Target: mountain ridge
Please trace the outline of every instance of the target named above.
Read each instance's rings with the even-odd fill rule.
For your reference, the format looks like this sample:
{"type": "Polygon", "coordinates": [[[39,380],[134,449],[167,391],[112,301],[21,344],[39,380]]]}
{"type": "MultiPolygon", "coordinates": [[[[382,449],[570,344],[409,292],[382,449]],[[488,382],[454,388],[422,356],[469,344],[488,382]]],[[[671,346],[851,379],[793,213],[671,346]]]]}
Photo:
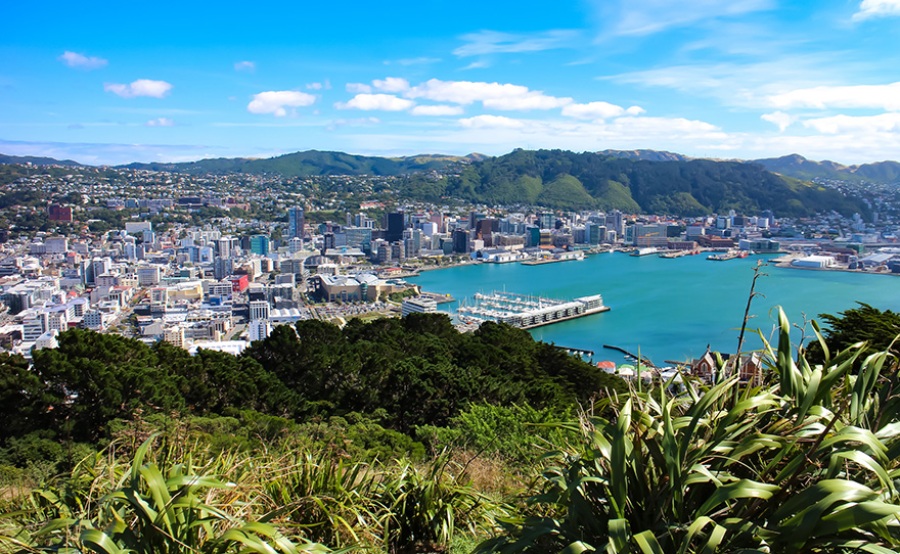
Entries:
{"type": "MultiPolygon", "coordinates": [[[[118,169],[139,169],[191,173],[277,173],[287,177],[296,177],[316,175],[400,175],[414,172],[444,169],[454,164],[476,163],[501,157],[474,153],[463,156],[430,153],[405,156],[384,157],[350,154],[338,151],[326,151],[313,149],[266,158],[239,157],[233,158],[209,158],[188,162],[136,162],[113,166],[94,166],[67,159],[59,160],[49,157],[0,155],[0,164],[56,165],[74,167],[112,167],[118,169]]],[[[748,160],[715,160],[707,158],[696,158],[673,152],[647,149],[624,150],[608,149],[595,152],[599,156],[636,161],[663,162],[688,162],[695,160],[757,164],[774,173],[802,180],[825,179],[856,181],[871,181],[891,184],[900,182],[900,162],[888,160],[863,164],[846,165],[828,160],[814,161],[795,153],[779,157],[748,160]]]]}

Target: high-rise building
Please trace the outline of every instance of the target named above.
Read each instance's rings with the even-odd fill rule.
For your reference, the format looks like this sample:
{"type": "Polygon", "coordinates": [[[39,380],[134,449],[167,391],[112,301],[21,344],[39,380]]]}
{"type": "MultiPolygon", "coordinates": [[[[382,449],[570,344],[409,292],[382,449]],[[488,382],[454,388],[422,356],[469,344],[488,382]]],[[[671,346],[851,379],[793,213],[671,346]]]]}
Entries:
{"type": "Polygon", "coordinates": [[[386,235],[385,240],[391,243],[402,240],[402,235],[404,227],[404,214],[400,212],[386,214],[386,235]]]}
{"type": "Polygon", "coordinates": [[[452,234],[453,252],[456,253],[464,253],[468,252],[469,233],[463,229],[455,229],[452,234]]]}
{"type": "Polygon", "coordinates": [[[269,255],[270,243],[269,237],[262,235],[254,235],[250,237],[249,246],[250,252],[256,254],[263,256],[269,255]]]}
{"type": "Polygon", "coordinates": [[[304,227],[305,223],[304,214],[304,209],[301,207],[293,207],[288,210],[288,219],[289,225],[288,238],[293,238],[295,237],[303,239],[304,235],[304,227]]]}

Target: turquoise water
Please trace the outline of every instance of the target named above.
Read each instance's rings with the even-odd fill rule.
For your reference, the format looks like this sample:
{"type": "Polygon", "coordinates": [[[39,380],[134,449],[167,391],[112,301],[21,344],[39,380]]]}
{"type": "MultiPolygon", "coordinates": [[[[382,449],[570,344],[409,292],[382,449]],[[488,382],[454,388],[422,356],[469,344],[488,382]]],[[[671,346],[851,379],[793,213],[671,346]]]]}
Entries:
{"type": "MultiPolygon", "coordinates": [[[[485,264],[462,266],[426,272],[410,281],[430,292],[451,294],[457,301],[465,299],[471,305],[474,293],[498,290],[563,299],[600,293],[611,311],[531,330],[536,339],[571,347],[595,351],[594,360],[607,359],[622,361],[620,354],[601,348],[603,344],[615,345],[642,354],[658,364],[666,360],[682,361],[701,355],[709,343],[714,350],[732,353],[735,349],[756,261],[754,257],[723,262],[707,261],[704,255],[662,260],[656,256],[636,257],[616,253],[594,255],[578,261],[532,266],[517,264],[485,264]]],[[[764,267],[751,309],[752,318],[748,327],[770,337],[777,321],[773,307],[782,306],[792,323],[802,325],[805,318],[817,318],[820,313],[835,313],[856,307],[857,300],[882,309],[900,310],[900,278],[892,276],[786,269],[764,267]]],[[[758,335],[747,332],[746,349],[762,346],[758,335]]],[[[443,311],[455,311],[456,302],[440,305],[443,311]]],[[[798,329],[795,340],[802,338],[798,329]]]]}

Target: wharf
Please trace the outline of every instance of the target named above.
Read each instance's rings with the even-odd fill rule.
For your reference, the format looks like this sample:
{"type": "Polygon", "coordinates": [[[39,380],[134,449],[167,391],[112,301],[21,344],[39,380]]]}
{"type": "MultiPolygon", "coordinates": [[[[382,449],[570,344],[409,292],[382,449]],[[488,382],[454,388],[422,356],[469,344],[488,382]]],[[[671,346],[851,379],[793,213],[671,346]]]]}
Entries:
{"type": "Polygon", "coordinates": [[[479,322],[489,321],[506,323],[519,328],[528,329],[608,311],[610,307],[604,306],[601,294],[578,298],[571,301],[565,301],[539,297],[525,296],[512,293],[496,291],[490,294],[475,294],[475,306],[463,306],[457,309],[458,319],[468,322],[479,322]]]}
{"type": "Polygon", "coordinates": [[[623,348],[617,346],[605,344],[604,343],[603,348],[615,350],[625,355],[638,361],[638,363],[643,365],[649,368],[658,368],[654,363],[645,357],[639,357],[638,355],[634,354],[623,348]]]}

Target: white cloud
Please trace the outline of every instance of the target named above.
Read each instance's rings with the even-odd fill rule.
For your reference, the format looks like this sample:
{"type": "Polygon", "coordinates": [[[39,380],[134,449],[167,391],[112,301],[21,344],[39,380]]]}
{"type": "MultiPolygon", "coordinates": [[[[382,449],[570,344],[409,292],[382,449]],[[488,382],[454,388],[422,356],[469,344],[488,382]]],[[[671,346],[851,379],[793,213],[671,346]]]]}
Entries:
{"type": "Polygon", "coordinates": [[[483,100],[483,107],[488,108],[502,110],[544,110],[553,109],[565,106],[573,102],[573,99],[568,97],[556,97],[545,95],[541,92],[537,91],[530,91],[524,94],[502,98],[490,98],[483,100]]]}
{"type": "Polygon", "coordinates": [[[346,91],[354,94],[367,93],[372,93],[372,88],[370,85],[362,83],[347,83],[346,87],[346,91]]]}
{"type": "Polygon", "coordinates": [[[772,8],[773,0],[733,0],[729,2],[718,0],[693,0],[689,2],[674,2],[670,0],[624,0],[613,3],[607,0],[598,3],[604,13],[599,18],[604,21],[610,21],[612,34],[619,35],[645,36],[674,28],[687,26],[699,22],[732,17],[772,8]]]}
{"type": "Polygon", "coordinates": [[[481,129],[521,129],[525,127],[526,123],[520,120],[515,119],[503,116],[487,115],[481,115],[459,120],[459,124],[464,128],[481,129]]]}
{"type": "Polygon", "coordinates": [[[607,119],[624,115],[627,113],[631,115],[640,115],[644,110],[637,106],[632,106],[627,110],[620,106],[602,101],[597,101],[583,104],[570,104],[562,108],[562,115],[575,118],[591,120],[598,119],[607,119]]]}
{"type": "Polygon", "coordinates": [[[462,68],[462,70],[481,69],[490,67],[490,63],[485,60],[480,60],[478,61],[474,61],[467,65],[462,68]]]}
{"type": "Polygon", "coordinates": [[[860,3],[859,10],[852,17],[852,21],[859,21],[871,18],[895,16],[900,16],[900,0],[864,0],[860,3]]]}
{"type": "Polygon", "coordinates": [[[70,67],[90,70],[104,67],[108,64],[108,60],[99,57],[87,56],[79,53],[68,51],[66,51],[57,58],[70,67]]]}
{"type": "Polygon", "coordinates": [[[689,95],[713,98],[724,105],[746,108],[786,108],[773,104],[771,98],[793,90],[808,89],[823,84],[823,75],[834,75],[836,62],[842,66],[842,77],[850,81],[864,78],[864,66],[844,58],[840,52],[774,55],[760,62],[742,63],[701,63],[670,66],[609,76],[599,78],[619,84],[625,84],[672,89],[689,95]]]}
{"type": "Polygon", "coordinates": [[[793,90],[789,92],[770,96],[768,99],[771,105],[781,109],[794,108],[812,108],[817,109],[840,108],[869,108],[882,109],[890,111],[900,111],[900,81],[891,84],[879,85],[823,86],[793,90]]]}
{"type": "Polygon", "coordinates": [[[768,122],[772,123],[778,127],[779,131],[783,132],[788,127],[796,120],[796,117],[781,111],[778,111],[761,115],[761,119],[768,122]]]}
{"type": "Polygon", "coordinates": [[[382,80],[373,80],[372,84],[375,89],[385,92],[392,93],[404,92],[410,88],[409,82],[406,79],[393,77],[388,77],[382,80]]]}
{"type": "Polygon", "coordinates": [[[321,90],[323,87],[322,83],[314,82],[313,83],[309,83],[304,86],[308,90],[321,90]]]}
{"type": "Polygon", "coordinates": [[[145,126],[152,127],[171,127],[175,125],[174,121],[172,119],[164,117],[154,119],[150,120],[145,123],[145,126]]]}
{"type": "Polygon", "coordinates": [[[173,88],[171,84],[165,81],[144,79],[139,79],[129,84],[108,83],[104,84],[104,90],[115,94],[124,98],[145,97],[163,98],[173,88]]]}
{"type": "Polygon", "coordinates": [[[234,64],[234,71],[254,72],[256,68],[255,62],[249,61],[239,61],[234,64]]]}
{"type": "Polygon", "coordinates": [[[252,101],[248,104],[247,109],[250,113],[259,114],[272,114],[279,118],[288,115],[288,108],[304,107],[312,105],[317,98],[313,95],[297,91],[266,91],[254,95],[252,101]]]}
{"type": "Polygon", "coordinates": [[[549,109],[560,107],[572,102],[572,98],[561,98],[545,95],[540,91],[532,91],[522,85],[466,81],[443,81],[436,79],[431,79],[406,91],[403,95],[409,98],[421,98],[439,102],[448,102],[465,105],[480,101],[487,108],[510,110],[549,109]]]}
{"type": "Polygon", "coordinates": [[[412,115],[423,116],[446,116],[459,115],[463,113],[463,108],[459,106],[439,105],[420,105],[412,108],[410,112],[412,115]]]}
{"type": "Polygon", "coordinates": [[[579,32],[571,30],[552,30],[531,34],[514,34],[488,30],[484,30],[479,32],[467,34],[459,37],[466,43],[453,51],[454,56],[462,57],[502,53],[534,52],[569,47],[579,38],[579,32]]]}
{"type": "Polygon", "coordinates": [[[376,110],[389,111],[404,111],[415,105],[413,101],[388,94],[374,94],[362,93],[355,96],[346,103],[337,102],[334,106],[339,109],[358,109],[366,111],[376,110]]]}
{"type": "Polygon", "coordinates": [[[884,113],[879,115],[869,116],[850,116],[842,114],[834,116],[809,119],[803,122],[804,126],[815,130],[820,133],[827,134],[860,133],[895,133],[900,132],[900,113],[884,113]]]}
{"type": "Polygon", "coordinates": [[[442,60],[438,58],[425,57],[406,58],[397,60],[395,62],[387,61],[384,62],[385,65],[390,65],[391,63],[395,63],[398,65],[405,66],[420,65],[437,63],[442,60]]]}

